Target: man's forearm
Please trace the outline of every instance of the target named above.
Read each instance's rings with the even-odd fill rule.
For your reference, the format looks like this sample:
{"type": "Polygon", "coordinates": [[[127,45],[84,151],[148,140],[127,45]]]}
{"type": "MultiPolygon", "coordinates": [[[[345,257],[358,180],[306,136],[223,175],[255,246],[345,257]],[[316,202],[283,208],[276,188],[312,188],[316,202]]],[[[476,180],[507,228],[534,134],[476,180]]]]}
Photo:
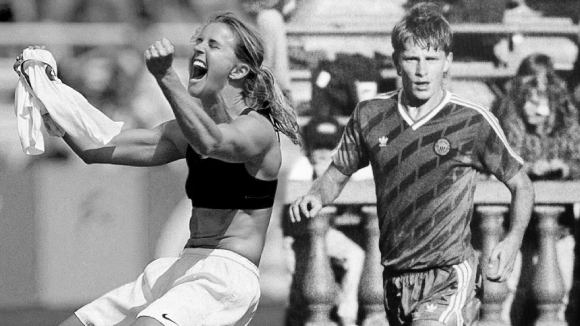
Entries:
{"type": "Polygon", "coordinates": [[[518,237],[523,238],[525,231],[528,227],[531,215],[531,209],[533,206],[533,194],[532,199],[528,198],[515,198],[518,197],[525,197],[516,195],[511,205],[510,218],[510,225],[508,233],[518,237]]]}
{"type": "Polygon", "coordinates": [[[533,208],[535,197],[534,189],[533,185],[527,177],[524,181],[519,183],[517,186],[510,188],[512,195],[508,236],[514,236],[520,239],[523,238],[525,231],[529,224],[533,208]]]}
{"type": "Polygon", "coordinates": [[[332,203],[340,194],[348,181],[349,177],[344,175],[340,172],[332,165],[320,178],[315,180],[309,192],[311,194],[316,196],[321,199],[322,205],[325,206],[332,203]]]}

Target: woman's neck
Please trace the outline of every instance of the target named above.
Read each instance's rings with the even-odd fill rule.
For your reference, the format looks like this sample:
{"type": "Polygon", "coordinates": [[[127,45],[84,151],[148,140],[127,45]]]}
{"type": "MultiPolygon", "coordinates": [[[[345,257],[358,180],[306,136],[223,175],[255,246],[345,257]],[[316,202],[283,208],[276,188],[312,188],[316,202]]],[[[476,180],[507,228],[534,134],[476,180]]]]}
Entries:
{"type": "Polygon", "coordinates": [[[202,98],[201,100],[206,113],[212,117],[216,123],[229,123],[240,115],[247,107],[243,96],[242,95],[241,91],[227,87],[215,96],[202,98]]]}

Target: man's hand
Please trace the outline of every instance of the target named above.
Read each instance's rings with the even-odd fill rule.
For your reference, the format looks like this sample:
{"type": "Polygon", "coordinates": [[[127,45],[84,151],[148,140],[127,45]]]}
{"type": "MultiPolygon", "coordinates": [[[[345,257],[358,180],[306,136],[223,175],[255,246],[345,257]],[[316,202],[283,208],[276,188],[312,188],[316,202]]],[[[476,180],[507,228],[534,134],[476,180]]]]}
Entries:
{"type": "Polygon", "coordinates": [[[562,178],[567,178],[570,174],[570,168],[568,164],[561,159],[557,158],[553,159],[549,162],[551,171],[560,174],[562,178]]]}
{"type": "Polygon", "coordinates": [[[301,216],[308,218],[316,216],[323,206],[333,202],[339,195],[350,178],[350,175],[344,175],[332,162],[323,175],[316,179],[308,193],[304,196],[297,198],[291,206],[290,209],[290,218],[292,222],[301,222],[301,216]]]}
{"type": "Polygon", "coordinates": [[[521,245],[521,241],[508,237],[506,237],[503,241],[499,242],[493,249],[488,259],[486,270],[487,279],[494,282],[503,282],[507,280],[513,270],[519,249],[521,245]]]}
{"type": "Polygon", "coordinates": [[[534,176],[541,177],[549,173],[551,168],[550,163],[546,160],[541,159],[533,163],[532,167],[531,172],[534,176]]]}
{"type": "Polygon", "coordinates": [[[165,76],[172,65],[175,48],[168,39],[162,38],[161,40],[157,41],[150,46],[145,52],[145,56],[147,68],[154,77],[159,78],[165,76]]]}
{"type": "Polygon", "coordinates": [[[290,218],[292,222],[301,222],[301,214],[307,218],[314,217],[321,210],[322,206],[322,200],[317,196],[310,194],[297,198],[291,206],[290,209],[290,218]]]}

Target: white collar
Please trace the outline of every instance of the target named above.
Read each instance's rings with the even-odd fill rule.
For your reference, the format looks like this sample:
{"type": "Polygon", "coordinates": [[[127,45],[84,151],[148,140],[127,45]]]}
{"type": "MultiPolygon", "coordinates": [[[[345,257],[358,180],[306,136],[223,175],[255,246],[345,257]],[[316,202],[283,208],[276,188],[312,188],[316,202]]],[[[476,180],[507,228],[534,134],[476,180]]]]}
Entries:
{"type": "Polygon", "coordinates": [[[407,123],[414,130],[416,130],[423,125],[433,118],[447,103],[450,99],[452,94],[449,92],[444,90],[444,95],[442,99],[436,107],[432,109],[429,113],[419,119],[419,120],[415,121],[411,118],[405,107],[402,104],[402,99],[403,89],[399,90],[397,105],[398,103],[398,110],[400,114],[407,123]]]}

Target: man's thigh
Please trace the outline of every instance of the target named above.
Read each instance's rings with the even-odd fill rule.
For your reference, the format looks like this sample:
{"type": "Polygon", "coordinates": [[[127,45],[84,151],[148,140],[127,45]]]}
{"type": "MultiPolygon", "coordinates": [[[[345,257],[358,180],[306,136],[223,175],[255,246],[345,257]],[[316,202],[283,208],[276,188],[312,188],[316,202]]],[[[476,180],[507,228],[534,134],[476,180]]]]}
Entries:
{"type": "Polygon", "coordinates": [[[481,288],[481,276],[476,259],[469,259],[457,265],[420,272],[407,274],[387,280],[385,286],[385,305],[391,326],[443,325],[449,326],[464,325],[470,325],[477,317],[480,304],[481,288]]]}

